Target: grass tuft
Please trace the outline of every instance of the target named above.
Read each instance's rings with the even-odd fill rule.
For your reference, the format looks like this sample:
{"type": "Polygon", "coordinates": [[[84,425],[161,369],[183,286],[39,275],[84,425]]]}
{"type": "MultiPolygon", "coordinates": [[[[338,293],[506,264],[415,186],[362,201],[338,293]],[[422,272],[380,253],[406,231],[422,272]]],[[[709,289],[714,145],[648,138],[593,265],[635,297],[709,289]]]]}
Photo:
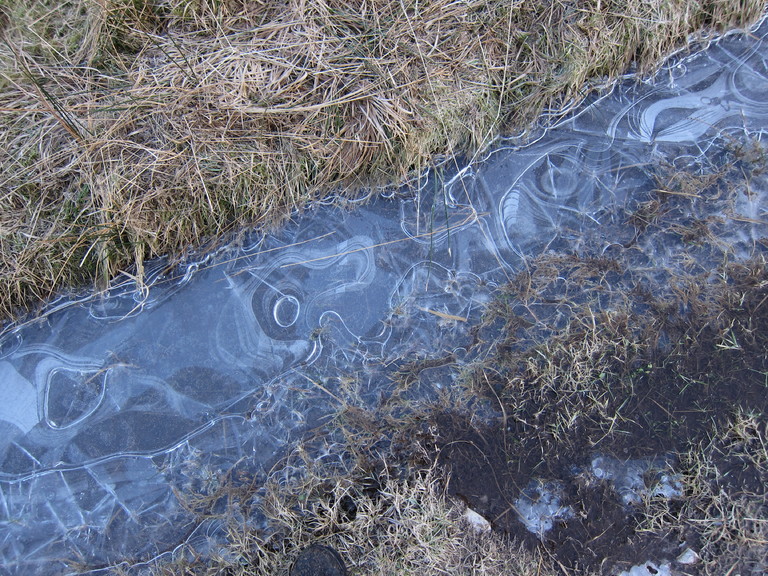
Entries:
{"type": "Polygon", "coordinates": [[[349,460],[337,449],[331,464],[316,460],[300,445],[294,452],[272,470],[266,485],[264,501],[261,505],[270,528],[270,537],[246,524],[229,523],[227,545],[220,555],[206,560],[181,560],[156,564],[154,573],[166,575],[185,574],[227,574],[234,576],[257,574],[285,575],[300,550],[311,544],[325,544],[338,550],[351,574],[421,576],[445,574],[520,575],[555,576],[539,553],[526,550],[497,534],[475,533],[462,517],[465,505],[446,496],[440,474],[434,468],[417,470],[404,474],[391,470],[381,470],[374,474],[351,463],[339,466],[338,462],[349,460]]]}

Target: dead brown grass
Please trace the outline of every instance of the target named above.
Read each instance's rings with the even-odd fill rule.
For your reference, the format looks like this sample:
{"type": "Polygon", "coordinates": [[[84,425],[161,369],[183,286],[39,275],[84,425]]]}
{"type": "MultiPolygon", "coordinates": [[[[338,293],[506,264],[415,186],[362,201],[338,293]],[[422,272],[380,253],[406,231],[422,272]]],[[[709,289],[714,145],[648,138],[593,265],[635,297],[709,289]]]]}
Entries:
{"type": "Polygon", "coordinates": [[[681,455],[685,499],[682,506],[671,506],[670,502],[657,498],[650,498],[643,519],[645,529],[669,532],[675,530],[679,533],[692,532],[699,535],[701,543],[699,553],[704,574],[764,574],[768,567],[768,512],[766,484],[768,477],[768,428],[764,414],[750,413],[740,408],[733,411],[726,424],[713,428],[711,440],[707,445],[695,446],[681,455]]]}
{"type": "Polygon", "coordinates": [[[501,131],[528,126],[540,111],[580,99],[588,82],[604,82],[625,71],[631,60],[646,70],[693,32],[747,25],[761,13],[762,2],[726,0],[712,2],[596,0],[566,2],[336,0],[227,0],[219,2],[98,0],[10,0],[3,4],[0,35],[0,317],[7,318],[62,288],[98,279],[105,285],[119,270],[133,267],[140,278],[144,258],[176,253],[245,226],[272,226],[317,195],[391,181],[429,163],[435,155],[478,150],[501,131]]]}
{"type": "Polygon", "coordinates": [[[339,466],[339,462],[349,461],[343,453],[344,448],[330,449],[335,466],[317,460],[301,445],[273,470],[267,482],[264,499],[260,506],[269,524],[269,532],[265,533],[231,519],[228,525],[227,543],[220,554],[204,560],[161,561],[152,567],[153,574],[168,576],[186,574],[228,574],[235,576],[266,574],[275,576],[288,575],[291,564],[301,549],[311,544],[324,544],[338,550],[351,574],[368,575],[434,576],[441,574],[539,576],[553,576],[557,573],[547,558],[538,552],[529,551],[498,534],[475,532],[463,517],[465,505],[446,496],[441,476],[434,468],[409,471],[381,470],[374,476],[352,464],[339,466]]]}

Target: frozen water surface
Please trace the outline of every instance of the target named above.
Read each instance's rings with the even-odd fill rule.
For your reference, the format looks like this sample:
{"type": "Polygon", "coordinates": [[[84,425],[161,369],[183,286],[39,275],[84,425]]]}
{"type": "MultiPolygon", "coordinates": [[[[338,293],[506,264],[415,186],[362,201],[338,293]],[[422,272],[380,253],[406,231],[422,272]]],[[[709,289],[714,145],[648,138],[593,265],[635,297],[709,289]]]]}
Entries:
{"type": "MultiPolygon", "coordinates": [[[[731,34],[691,57],[677,58],[647,83],[629,79],[606,96],[595,98],[530,142],[502,141],[486,157],[457,169],[434,170],[406,187],[350,211],[319,204],[279,233],[228,246],[173,274],[159,263],[150,271],[148,288],[117,284],[109,293],[53,302],[39,319],[5,330],[0,345],[0,574],[63,574],[74,561],[95,567],[147,561],[186,542],[204,555],[216,531],[215,522],[201,523],[179,502],[178,493],[215,491],[220,474],[239,466],[262,474],[302,432],[334,408],[340,375],[354,373],[361,381],[360,400],[373,402],[400,360],[450,351],[461,361],[470,329],[497,286],[519,270],[523,258],[551,249],[577,249],[585,241],[601,243],[605,251],[635,241],[625,216],[655,184],[653,172],[663,162],[705,174],[734,152],[734,143],[761,141],[768,122],[767,26],[749,34],[731,34]]],[[[756,175],[749,194],[708,204],[725,220],[723,236],[737,256],[747,256],[766,233],[765,179],[756,175]]],[[[652,246],[646,266],[671,266],[663,246],[652,246]]],[[[545,522],[532,517],[532,526],[543,531],[545,522]]],[[[435,385],[450,386],[450,378],[435,378],[435,385]]]]}
{"type": "Polygon", "coordinates": [[[533,479],[522,492],[519,498],[515,500],[515,510],[519,518],[529,531],[540,537],[553,528],[554,522],[563,521],[573,517],[574,513],[571,507],[562,503],[563,497],[563,488],[557,481],[544,481],[533,479]]]}

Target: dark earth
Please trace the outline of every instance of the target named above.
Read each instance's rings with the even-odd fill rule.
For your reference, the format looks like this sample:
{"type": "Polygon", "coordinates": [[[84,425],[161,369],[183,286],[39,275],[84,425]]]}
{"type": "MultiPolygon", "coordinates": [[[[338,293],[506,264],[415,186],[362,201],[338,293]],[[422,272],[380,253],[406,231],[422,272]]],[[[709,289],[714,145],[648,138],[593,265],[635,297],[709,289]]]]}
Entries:
{"type": "MultiPolygon", "coordinates": [[[[461,368],[470,395],[482,396],[497,416],[480,419],[475,412],[440,406],[423,414],[416,429],[403,434],[401,457],[407,458],[409,439],[419,438],[421,448],[444,469],[448,491],[491,522],[493,528],[533,547],[542,546],[569,573],[617,574],[637,564],[667,562],[689,574],[709,573],[717,559],[680,567],[673,562],[686,547],[715,556],[728,553],[730,574],[761,574],[768,570],[768,548],[764,534],[742,535],[755,545],[744,549],[724,536],[716,542],[701,529],[711,509],[726,510],[725,502],[750,502],[759,527],[768,523],[768,466],[764,441],[768,425],[768,238],[756,242],[747,261],[736,258],[723,237],[732,223],[713,211],[728,214],[733,198],[750,187],[734,175],[734,163],[707,177],[660,172],[664,190],[652,191],[619,219],[630,226],[615,235],[622,241],[609,250],[555,249],[535,259],[502,290],[468,348],[479,350],[477,360],[461,368]],[[622,460],[663,458],[671,470],[689,480],[681,498],[668,500],[655,526],[645,505],[625,505],[611,486],[584,472],[597,454],[622,460]],[[573,517],[559,522],[541,538],[528,531],[515,512],[515,501],[532,479],[558,480],[564,488],[564,500],[576,509],[573,517]],[[668,266],[653,266],[655,252],[671,254],[668,266]],[[700,480],[710,497],[690,487],[700,480]]],[[[401,379],[404,384],[433,377],[434,366],[451,366],[455,359],[448,355],[408,367],[401,379]]],[[[761,174],[762,167],[754,164],[752,175],[761,174]]]]}
{"type": "MultiPolygon", "coordinates": [[[[478,366],[473,377],[491,405],[503,406],[502,417],[478,427],[467,415],[449,411],[437,412],[430,417],[433,453],[446,472],[449,493],[459,497],[492,523],[493,528],[534,546],[544,546],[567,571],[614,574],[646,561],[673,561],[686,546],[699,551],[704,544],[693,517],[683,524],[670,523],[666,532],[641,529],[644,510],[623,504],[611,486],[584,473],[574,473],[574,467],[587,467],[597,453],[623,460],[665,456],[673,469],[685,475],[697,473],[686,454],[701,453],[717,471],[711,487],[714,494],[725,492],[731,499],[746,496],[762,502],[762,517],[766,518],[765,496],[768,468],[742,455],[749,438],[727,439],[722,432],[739,412],[755,415],[757,423],[766,426],[768,410],[768,279],[764,246],[758,246],[757,255],[748,263],[723,265],[719,283],[702,276],[682,279],[696,288],[676,297],[635,286],[625,291],[626,313],[602,336],[634,342],[628,354],[625,346],[602,347],[597,389],[576,400],[563,399],[555,388],[535,394],[528,388],[542,385],[536,372],[520,368],[542,345],[525,346],[535,339],[529,332],[537,321],[529,309],[506,310],[506,331],[496,348],[501,367],[478,366]],[[514,501],[533,477],[559,480],[565,488],[564,500],[575,507],[575,517],[560,522],[541,539],[527,530],[516,515],[514,501]],[[552,430],[564,402],[574,402],[576,418],[566,431],[552,430]],[[606,402],[604,410],[591,410],[589,394],[606,402]]],[[[570,259],[571,272],[592,266],[593,274],[574,281],[581,292],[592,290],[610,273],[613,286],[626,286],[628,275],[621,276],[622,264],[590,261],[573,255],[570,259]]],[[[746,554],[734,573],[760,573],[768,567],[768,551],[759,559],[746,554]]],[[[552,337],[563,340],[564,348],[591,337],[588,331],[552,331],[552,337]]],[[[685,493],[682,499],[670,501],[671,514],[681,514],[685,503],[698,495],[685,493]]],[[[685,566],[685,573],[700,574],[702,566],[685,566]]],[[[557,263],[561,278],[564,269],[562,257],[557,263]]]]}

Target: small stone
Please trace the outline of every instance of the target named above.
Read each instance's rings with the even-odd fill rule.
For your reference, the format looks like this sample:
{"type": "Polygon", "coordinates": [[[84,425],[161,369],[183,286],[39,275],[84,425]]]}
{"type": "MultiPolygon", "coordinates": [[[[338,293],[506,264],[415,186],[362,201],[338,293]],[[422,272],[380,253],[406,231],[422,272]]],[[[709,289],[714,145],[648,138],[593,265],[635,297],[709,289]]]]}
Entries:
{"type": "Polygon", "coordinates": [[[695,551],[690,548],[686,548],[677,558],[677,562],[681,564],[687,565],[691,565],[697,563],[700,559],[699,555],[695,551]]]}
{"type": "Polygon", "coordinates": [[[468,507],[467,507],[463,515],[463,517],[470,525],[476,533],[485,533],[490,532],[491,528],[490,522],[477,512],[468,507]]]}

